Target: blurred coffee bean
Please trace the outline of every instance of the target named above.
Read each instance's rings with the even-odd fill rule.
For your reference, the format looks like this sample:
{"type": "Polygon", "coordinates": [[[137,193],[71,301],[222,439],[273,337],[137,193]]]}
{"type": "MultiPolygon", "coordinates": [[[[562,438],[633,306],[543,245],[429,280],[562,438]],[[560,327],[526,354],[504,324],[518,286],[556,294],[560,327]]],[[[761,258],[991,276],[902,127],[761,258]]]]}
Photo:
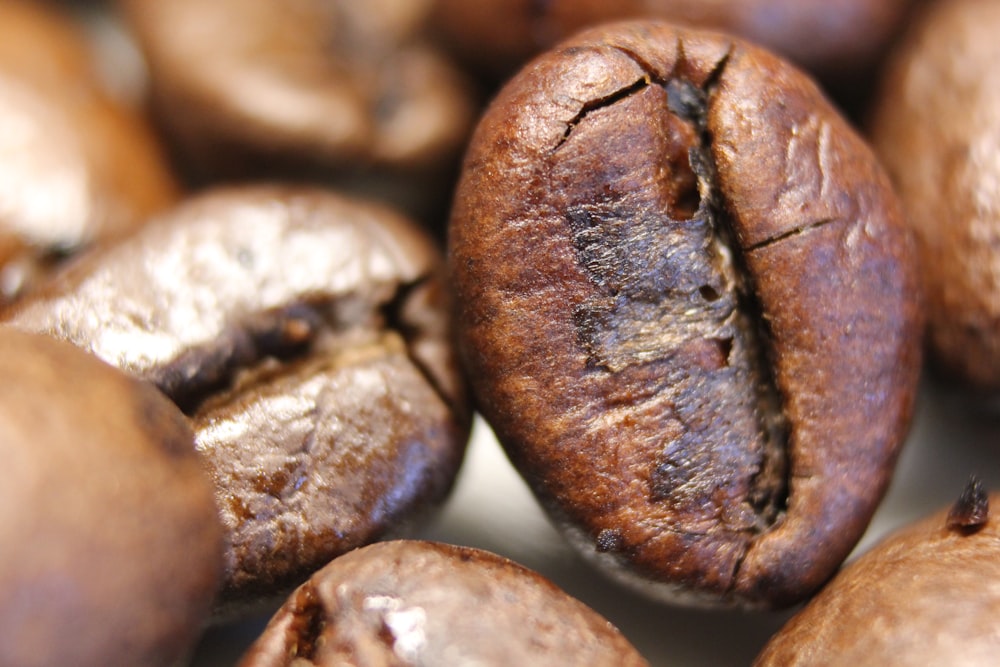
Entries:
{"type": "Polygon", "coordinates": [[[0,342],[0,441],[5,477],[0,489],[0,664],[22,667],[57,665],[99,666],[116,665],[172,666],[188,654],[206,623],[222,572],[222,533],[209,479],[194,449],[194,437],[182,414],[155,389],[65,343],[1,327],[0,342]]]}
{"type": "Polygon", "coordinates": [[[993,67],[1000,54],[995,28],[1000,24],[1000,2],[988,0],[957,0],[929,4],[908,32],[891,61],[876,101],[871,129],[872,142],[897,187],[918,242],[928,307],[928,348],[935,368],[959,383],[981,390],[1000,390],[1000,179],[1000,73],[993,67]]]}
{"type": "Polygon", "coordinates": [[[470,3],[464,0],[437,0],[433,20],[445,40],[478,69],[508,75],[526,62],[528,58],[549,48],[578,30],[609,21],[640,18],[666,20],[680,24],[726,32],[764,46],[827,80],[863,79],[897,32],[914,0],[713,0],[628,0],[611,3],[598,0],[482,0],[470,3]]]}
{"type": "Polygon", "coordinates": [[[189,171],[198,182],[234,177],[319,178],[367,190],[411,211],[428,207],[422,200],[450,193],[452,169],[470,130],[477,107],[467,79],[424,37],[424,24],[430,8],[428,0],[353,2],[349,0],[225,0],[205,3],[197,0],[123,0],[119,1],[149,65],[154,109],[189,171]]]}
{"type": "Polygon", "coordinates": [[[151,130],[139,112],[114,99],[104,86],[95,66],[94,55],[81,27],[54,5],[12,0],[0,3],[0,302],[11,300],[30,288],[37,278],[68,255],[101,240],[122,235],[141,224],[150,215],[170,205],[177,197],[177,187],[151,130]]]}

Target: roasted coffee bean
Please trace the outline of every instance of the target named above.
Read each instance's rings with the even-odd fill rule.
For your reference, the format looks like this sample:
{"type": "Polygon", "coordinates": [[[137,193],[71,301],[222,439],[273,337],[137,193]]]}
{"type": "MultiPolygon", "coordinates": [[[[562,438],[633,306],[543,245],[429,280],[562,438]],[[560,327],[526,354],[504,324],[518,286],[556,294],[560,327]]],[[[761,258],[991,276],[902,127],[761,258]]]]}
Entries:
{"type": "Polygon", "coordinates": [[[348,665],[533,665],[643,666],[647,664],[620,632],[593,610],[565,593],[543,577],[507,559],[482,550],[430,542],[401,540],[368,546],[338,558],[293,593],[240,663],[240,667],[273,667],[306,664],[318,667],[348,665]]]}
{"type": "Polygon", "coordinates": [[[225,2],[122,0],[127,16],[149,64],[155,104],[161,118],[193,167],[207,173],[259,172],[260,166],[246,157],[351,167],[353,171],[368,165],[424,169],[455,157],[468,134],[475,109],[465,78],[421,35],[430,0],[358,2],[339,0],[232,0],[225,2]]]}
{"type": "Polygon", "coordinates": [[[889,665],[910,666],[941,665],[986,666],[995,664],[1000,650],[1000,638],[995,627],[1000,608],[1000,592],[995,583],[1000,577],[1000,524],[987,516],[988,505],[1000,502],[1000,495],[989,496],[973,483],[954,506],[895,532],[844,569],[805,608],[793,617],[770,641],[755,662],[756,667],[806,665],[889,665]],[[955,525],[954,516],[979,515],[974,524],[955,525]]]}
{"type": "Polygon", "coordinates": [[[99,240],[123,234],[175,201],[177,188],[150,128],[138,112],[112,97],[99,77],[93,52],[80,26],[45,3],[11,0],[0,3],[0,303],[16,298],[65,256],[99,240]]]}
{"type": "Polygon", "coordinates": [[[799,601],[827,580],[860,537],[886,487],[911,418],[920,365],[921,311],[913,248],[890,185],[868,148],[801,72],[759,48],[728,38],[650,21],[606,26],[573,38],[521,71],[497,96],[472,138],[451,219],[449,259],[456,295],[461,348],[482,412],[540,500],[584,552],[649,593],[659,590],[684,600],[775,607],[799,601]]]}
{"type": "Polygon", "coordinates": [[[582,28],[617,19],[656,18],[733,33],[771,48],[812,71],[842,77],[849,72],[855,76],[874,61],[890,40],[904,17],[912,0],[736,0],[628,0],[611,3],[598,0],[482,0],[474,3],[463,0],[438,0],[434,19],[445,37],[462,55],[490,72],[511,72],[529,57],[582,28]]]}
{"type": "Polygon", "coordinates": [[[0,336],[0,449],[3,455],[4,481],[0,488],[0,664],[24,667],[48,665],[125,665],[170,666],[188,654],[207,620],[222,571],[222,533],[209,479],[194,449],[194,437],[182,414],[161,393],[65,343],[1,327],[0,336]]]}
{"type": "Polygon", "coordinates": [[[1000,169],[996,156],[1000,146],[1000,78],[995,65],[1000,53],[995,27],[1000,24],[1000,2],[957,0],[930,5],[905,37],[891,62],[878,96],[871,131],[875,148],[895,183],[917,237],[928,304],[928,343],[931,357],[937,368],[957,380],[980,389],[1000,389],[1000,251],[1000,191],[997,187],[1000,169]]]}
{"type": "Polygon", "coordinates": [[[158,386],[190,415],[198,447],[211,471],[227,537],[226,574],[220,613],[268,595],[284,594],[337,554],[391,533],[444,498],[457,471],[468,435],[469,412],[452,350],[440,254],[422,232],[387,209],[312,189],[257,186],[210,191],[161,216],[121,243],[88,254],[9,314],[11,325],[63,338],[158,386]]]}

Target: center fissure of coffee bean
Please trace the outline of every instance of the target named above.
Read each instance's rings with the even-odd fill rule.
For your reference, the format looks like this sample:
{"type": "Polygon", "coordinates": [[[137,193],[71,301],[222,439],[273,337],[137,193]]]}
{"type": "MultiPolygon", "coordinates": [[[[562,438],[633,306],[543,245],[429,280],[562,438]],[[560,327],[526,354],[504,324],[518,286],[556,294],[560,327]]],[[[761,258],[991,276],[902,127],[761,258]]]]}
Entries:
{"type": "Polygon", "coordinates": [[[410,344],[412,337],[419,334],[401,313],[410,297],[425,281],[399,284],[390,296],[384,300],[371,294],[350,295],[311,303],[304,302],[244,318],[224,334],[211,349],[194,349],[176,360],[162,374],[158,384],[190,416],[220,395],[226,395],[268,379],[305,363],[321,366],[358,364],[389,354],[405,355],[444,399],[448,400],[434,374],[413,351],[410,344]]]}
{"type": "MultiPolygon", "coordinates": [[[[419,346],[419,338],[428,332],[419,330],[419,325],[427,322],[417,322],[412,315],[407,315],[407,311],[422,308],[426,313],[434,312],[431,308],[419,304],[425,301],[428,292],[435,289],[429,276],[422,276],[417,279],[399,284],[392,299],[382,307],[381,314],[387,330],[398,332],[407,344],[405,351],[414,367],[443,402],[461,413],[462,407],[455,402],[460,399],[442,383],[442,376],[431,367],[432,361],[416,351],[419,346]]],[[[448,336],[441,336],[441,340],[447,340],[448,336]]]]}
{"type": "Polygon", "coordinates": [[[293,659],[302,659],[312,661],[321,643],[321,637],[326,625],[326,610],[318,594],[308,583],[296,594],[296,606],[291,625],[288,630],[288,637],[294,638],[294,645],[290,647],[289,657],[293,659]]]}
{"type": "Polygon", "coordinates": [[[657,363],[665,374],[667,398],[655,397],[667,410],[668,434],[649,477],[649,501],[670,506],[678,524],[672,528],[694,535],[713,523],[720,531],[754,535],[766,532],[784,513],[788,488],[787,425],[772,368],[767,323],[735,235],[713,162],[708,112],[714,89],[725,68],[726,57],[701,87],[679,76],[658,79],[651,68],[629,53],[647,76],[609,96],[584,104],[558,145],[566,148],[584,122],[622,106],[615,122],[607,122],[606,144],[621,152],[643,133],[641,112],[627,106],[644,104],[643,95],[656,95],[669,114],[658,133],[690,138],[685,148],[672,138],[668,148],[682,157],[668,155],[662,159],[674,173],[659,180],[636,168],[640,175],[612,173],[602,192],[567,208],[565,214],[577,257],[597,293],[577,305],[573,314],[578,338],[594,370],[627,377],[633,367],[657,363]],[[616,190],[619,184],[643,183],[644,191],[616,190]]]}
{"type": "Polygon", "coordinates": [[[322,325],[322,312],[316,305],[301,303],[283,308],[253,314],[228,327],[208,346],[191,347],[154,373],[155,382],[186,414],[193,414],[201,404],[215,393],[222,392],[231,387],[240,375],[269,359],[285,361],[300,355],[306,350],[322,325]]]}
{"type": "MultiPolygon", "coordinates": [[[[729,282],[735,301],[730,320],[735,329],[729,344],[731,348],[742,343],[746,367],[744,372],[735,373],[739,386],[728,390],[740,393],[740,388],[749,388],[743,394],[746,406],[752,414],[749,427],[745,432],[749,466],[739,472],[751,471],[746,499],[755,514],[752,524],[740,526],[741,518],[736,519],[734,528],[763,533],[776,523],[786,508],[788,488],[788,426],[782,406],[782,399],[774,376],[767,320],[755,292],[752,275],[745,263],[745,255],[738,244],[712,158],[712,136],[708,124],[708,110],[711,97],[729,59],[728,54],[720,61],[702,88],[683,80],[671,79],[666,85],[669,111],[695,125],[699,142],[688,151],[691,167],[698,177],[699,190],[716,248],[710,259],[723,264],[722,273],[733,276],[729,282]]],[[[702,291],[701,296],[711,303],[721,300],[719,293],[702,291]]],[[[710,439],[700,446],[714,447],[714,442],[710,439]]],[[[734,582],[742,557],[733,573],[734,582]]],[[[731,367],[740,364],[733,360],[731,367]]]]}

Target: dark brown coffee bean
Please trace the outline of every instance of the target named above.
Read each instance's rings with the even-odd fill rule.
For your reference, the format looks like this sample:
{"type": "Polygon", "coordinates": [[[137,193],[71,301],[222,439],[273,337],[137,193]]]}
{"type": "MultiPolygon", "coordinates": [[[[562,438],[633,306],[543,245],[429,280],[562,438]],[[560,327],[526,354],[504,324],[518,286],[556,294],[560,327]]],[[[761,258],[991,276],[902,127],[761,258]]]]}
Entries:
{"type": "Polygon", "coordinates": [[[139,114],[111,97],[96,72],[95,57],[80,27],[44,4],[12,0],[0,4],[0,303],[24,293],[40,275],[68,254],[101,239],[121,235],[142,223],[149,215],[166,207],[176,199],[176,186],[151,131],[139,114]]]}
{"type": "MultiPolygon", "coordinates": [[[[952,525],[949,517],[956,509],[951,507],[895,532],[849,565],[772,638],[754,664],[758,667],[774,665],[890,665],[910,666],[939,665],[985,666],[995,664],[1000,646],[995,620],[1000,612],[1000,592],[995,583],[1000,577],[1000,524],[987,518],[975,530],[952,525]]],[[[960,512],[968,497],[979,495],[971,489],[957,502],[960,512]]],[[[1000,503],[1000,496],[993,494],[988,502],[1000,503]]]]}
{"type": "Polygon", "coordinates": [[[0,331],[0,435],[5,480],[0,487],[0,664],[24,666],[59,665],[175,665],[191,648],[208,617],[222,569],[222,535],[209,479],[195,451],[193,435],[179,410],[155,390],[67,344],[3,327],[0,331]]]}
{"type": "Polygon", "coordinates": [[[981,388],[1000,389],[1000,260],[1000,191],[997,187],[1000,169],[996,156],[1000,146],[1000,76],[995,65],[1000,52],[994,28],[1000,21],[1000,3],[959,0],[929,6],[904,39],[892,61],[879,94],[872,126],[873,144],[897,186],[918,241],[928,304],[928,345],[937,367],[956,379],[981,388]]]}
{"type": "Polygon", "coordinates": [[[879,2],[864,0],[718,0],[629,0],[611,3],[599,0],[482,0],[473,3],[463,0],[440,0],[436,7],[435,20],[449,41],[467,58],[491,71],[510,72],[532,55],[552,46],[559,40],[582,28],[613,20],[648,17],[719,30],[735,34],[773,49],[810,70],[830,75],[858,74],[863,66],[870,65],[890,40],[913,0],[883,0],[879,2]]]}
{"type": "Polygon", "coordinates": [[[584,551],[627,578],[639,576],[642,589],[715,602],[777,607],[799,600],[827,580],[861,535],[886,487],[910,420],[919,370],[921,317],[913,250],[891,188],[870,151],[802,74],[774,56],[739,41],[651,22],[614,25],[581,35],[538,59],[503,88],[474,135],[456,197],[450,231],[450,256],[464,354],[482,412],[537,495],[584,551]]]}
{"type": "Polygon", "coordinates": [[[541,576],[505,558],[481,550],[422,541],[395,541],[368,546],[336,559],[293,593],[240,663],[241,667],[273,667],[306,664],[322,667],[338,665],[547,665],[642,666],[647,664],[626,639],[601,616],[541,576]]]}
{"type": "Polygon", "coordinates": [[[198,169],[228,172],[246,169],[246,155],[357,168],[368,164],[423,169],[453,157],[467,137],[474,114],[473,100],[459,71],[434,50],[422,35],[428,1],[363,3],[323,0],[202,2],[186,0],[165,3],[154,0],[123,0],[127,15],[149,63],[155,103],[166,126],[198,169]]]}
{"type": "Polygon", "coordinates": [[[470,428],[468,409],[452,348],[439,253],[423,233],[389,210],[317,190],[261,187],[213,190],[157,219],[120,244],[90,254],[9,314],[11,325],[63,338],[159,386],[190,414],[198,446],[212,473],[228,538],[226,581],[220,604],[230,606],[288,590],[339,553],[387,535],[444,498],[457,471],[470,428]]]}

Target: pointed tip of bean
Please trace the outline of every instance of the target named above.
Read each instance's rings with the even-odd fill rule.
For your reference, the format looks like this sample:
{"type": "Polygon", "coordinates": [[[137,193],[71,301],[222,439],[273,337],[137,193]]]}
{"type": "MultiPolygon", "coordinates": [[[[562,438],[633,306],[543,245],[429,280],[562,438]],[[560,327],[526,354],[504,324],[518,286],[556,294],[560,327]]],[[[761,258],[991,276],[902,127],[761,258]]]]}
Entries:
{"type": "Polygon", "coordinates": [[[989,516],[989,497],[981,481],[976,476],[971,476],[960,496],[947,514],[946,524],[949,529],[970,533],[977,531],[987,523],[989,516]]]}

